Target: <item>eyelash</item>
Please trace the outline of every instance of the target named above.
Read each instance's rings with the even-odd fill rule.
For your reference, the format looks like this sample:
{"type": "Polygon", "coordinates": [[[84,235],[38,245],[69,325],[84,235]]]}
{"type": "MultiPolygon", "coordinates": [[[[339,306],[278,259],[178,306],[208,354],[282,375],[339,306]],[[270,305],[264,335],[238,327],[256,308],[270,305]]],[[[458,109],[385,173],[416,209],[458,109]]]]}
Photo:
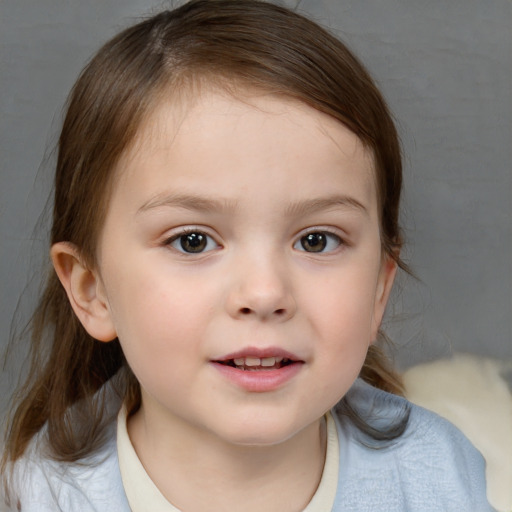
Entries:
{"type": "MultiPolygon", "coordinates": [[[[178,233],[164,240],[163,245],[172,247],[179,252],[183,254],[201,254],[212,251],[219,246],[212,236],[200,229],[194,228],[184,229],[178,233]],[[196,244],[197,250],[185,250],[183,244],[190,235],[198,235],[188,241],[196,244]],[[212,241],[216,247],[209,247],[212,241]],[[175,246],[178,242],[181,247],[175,246]]],[[[300,236],[293,244],[293,248],[299,251],[314,254],[330,253],[335,251],[341,246],[346,245],[346,242],[337,234],[331,231],[324,229],[311,229],[300,236]],[[311,242],[320,242],[319,250],[313,250],[307,251],[305,245],[309,244],[312,248],[311,242]],[[313,236],[318,238],[311,238],[308,242],[307,238],[313,236]],[[334,242],[335,247],[331,247],[334,242]],[[329,248],[326,252],[325,248],[329,248]]]]}
{"type": "Polygon", "coordinates": [[[294,249],[311,254],[318,254],[331,253],[337,250],[341,246],[346,245],[346,243],[338,234],[326,229],[312,229],[304,233],[300,236],[293,245],[294,249]],[[317,251],[307,251],[305,247],[304,248],[304,243],[308,237],[313,235],[321,237],[325,237],[324,241],[325,243],[321,249],[317,251]],[[335,247],[329,247],[334,241],[335,247]],[[297,247],[299,244],[302,248],[297,247]],[[328,246],[329,250],[325,250],[328,246]]]}
{"type": "Polygon", "coordinates": [[[204,252],[208,252],[214,249],[220,245],[214,240],[212,236],[200,229],[194,228],[184,229],[178,233],[164,240],[163,245],[172,247],[179,252],[185,254],[203,254],[204,252]],[[196,240],[201,250],[196,251],[188,251],[183,248],[184,239],[191,235],[200,235],[196,240]],[[215,247],[205,250],[211,243],[212,240],[215,245],[215,247]],[[199,239],[204,237],[205,245],[201,247],[201,239],[199,239]],[[175,243],[180,243],[181,248],[174,246],[175,243]]]}

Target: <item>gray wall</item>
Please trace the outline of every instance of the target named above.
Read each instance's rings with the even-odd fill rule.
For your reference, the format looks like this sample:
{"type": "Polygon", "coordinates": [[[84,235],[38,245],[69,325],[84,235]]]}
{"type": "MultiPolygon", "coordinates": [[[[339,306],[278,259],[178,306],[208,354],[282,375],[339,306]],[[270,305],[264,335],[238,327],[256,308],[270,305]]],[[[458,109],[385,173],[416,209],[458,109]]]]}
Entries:
{"type": "MultiPolygon", "coordinates": [[[[421,281],[402,277],[393,300],[387,327],[400,347],[398,359],[404,365],[445,355],[455,350],[512,359],[512,166],[512,50],[512,1],[506,0],[304,0],[298,7],[342,37],[365,62],[380,85],[396,115],[404,146],[406,185],[403,219],[407,241],[405,256],[421,281]]],[[[46,253],[44,224],[33,232],[50,188],[54,144],[65,97],[82,66],[98,45],[141,15],[158,9],[164,2],[145,0],[0,0],[0,294],[0,349],[7,344],[10,321],[29,275],[35,277],[19,308],[22,316],[32,306],[46,253]]],[[[14,364],[0,375],[0,385],[4,391],[20,371],[14,364]]]]}

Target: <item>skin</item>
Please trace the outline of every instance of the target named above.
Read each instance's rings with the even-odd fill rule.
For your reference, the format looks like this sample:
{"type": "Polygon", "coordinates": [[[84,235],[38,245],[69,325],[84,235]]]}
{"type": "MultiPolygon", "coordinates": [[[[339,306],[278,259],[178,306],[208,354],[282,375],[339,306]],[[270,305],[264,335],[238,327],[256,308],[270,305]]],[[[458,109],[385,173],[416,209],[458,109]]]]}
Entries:
{"type": "Polygon", "coordinates": [[[209,89],[193,100],[162,103],[143,126],[136,141],[119,162],[116,181],[99,244],[97,266],[91,270],[82,264],[78,249],[65,242],[52,247],[53,262],[78,317],[92,336],[106,342],[118,336],[129,364],[142,386],[142,407],[128,422],[128,432],[138,455],[151,478],[167,499],[183,511],[229,510],[233,503],[244,503],[244,510],[295,511],[306,507],[320,481],[325,455],[324,414],[348,391],[362,367],[368,347],[376,338],[397,267],[382,254],[373,157],[352,132],[335,120],[299,102],[252,92],[237,96],[209,89]],[[290,351],[299,362],[294,376],[269,391],[252,391],[229,379],[212,363],[232,353],[255,348],[290,351]],[[183,230],[208,235],[205,250],[198,253],[183,252],[183,230]],[[304,237],[311,233],[322,234],[328,240],[325,249],[312,253],[304,237]]]}

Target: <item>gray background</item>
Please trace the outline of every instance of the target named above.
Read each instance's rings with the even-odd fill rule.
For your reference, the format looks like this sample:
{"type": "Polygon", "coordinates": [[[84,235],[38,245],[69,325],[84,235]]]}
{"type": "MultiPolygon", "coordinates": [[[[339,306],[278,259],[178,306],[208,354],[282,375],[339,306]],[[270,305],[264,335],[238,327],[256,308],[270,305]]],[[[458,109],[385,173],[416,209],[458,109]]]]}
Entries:
{"type": "MultiPolygon", "coordinates": [[[[403,221],[407,243],[405,257],[421,281],[401,276],[389,311],[387,328],[398,345],[398,363],[403,366],[461,351],[499,358],[512,358],[512,150],[512,1],[504,0],[304,0],[298,8],[343,38],[369,68],[394,110],[404,147],[406,188],[403,209],[403,221]]],[[[22,290],[29,285],[19,307],[19,325],[34,303],[47,252],[45,220],[34,229],[51,187],[53,151],[61,118],[62,104],[80,69],[101,43],[142,16],[170,3],[145,0],[0,0],[0,328],[0,349],[6,347],[11,321],[22,290]]],[[[0,374],[0,409],[20,368],[13,363],[0,374]]],[[[12,360],[20,361],[22,350],[12,360]]]]}

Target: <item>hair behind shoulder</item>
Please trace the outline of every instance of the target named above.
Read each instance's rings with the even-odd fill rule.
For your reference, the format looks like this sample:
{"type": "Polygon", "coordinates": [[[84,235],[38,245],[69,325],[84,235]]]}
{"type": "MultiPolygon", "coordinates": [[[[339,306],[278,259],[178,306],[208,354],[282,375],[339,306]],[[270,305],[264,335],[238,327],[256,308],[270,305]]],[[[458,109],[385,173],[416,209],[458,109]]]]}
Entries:
{"type": "MultiPolygon", "coordinates": [[[[122,32],[104,45],[84,69],[71,92],[60,137],[56,174],[51,244],[66,240],[79,248],[85,263],[93,269],[96,262],[96,249],[119,159],[135,138],[140,126],[164,96],[172,96],[200,81],[226,88],[228,84],[237,84],[296,99],[335,118],[352,130],[373,153],[375,160],[383,251],[404,268],[398,254],[402,243],[398,221],[402,174],[400,149],[396,130],[385,102],[366,70],[344,44],[307,18],[274,4],[256,0],[193,0],[172,11],[164,11],[122,32]]],[[[106,382],[111,382],[132,413],[141,404],[138,383],[127,365],[118,342],[101,343],[88,335],[74,314],[55,272],[51,272],[31,324],[30,376],[18,392],[6,439],[3,467],[21,457],[30,441],[44,427],[52,456],[59,460],[74,461],[90,453],[99,442],[104,422],[105,400],[100,391],[106,382]]],[[[401,393],[400,379],[387,362],[382,349],[372,346],[360,376],[374,385],[394,393],[401,393]]]]}

